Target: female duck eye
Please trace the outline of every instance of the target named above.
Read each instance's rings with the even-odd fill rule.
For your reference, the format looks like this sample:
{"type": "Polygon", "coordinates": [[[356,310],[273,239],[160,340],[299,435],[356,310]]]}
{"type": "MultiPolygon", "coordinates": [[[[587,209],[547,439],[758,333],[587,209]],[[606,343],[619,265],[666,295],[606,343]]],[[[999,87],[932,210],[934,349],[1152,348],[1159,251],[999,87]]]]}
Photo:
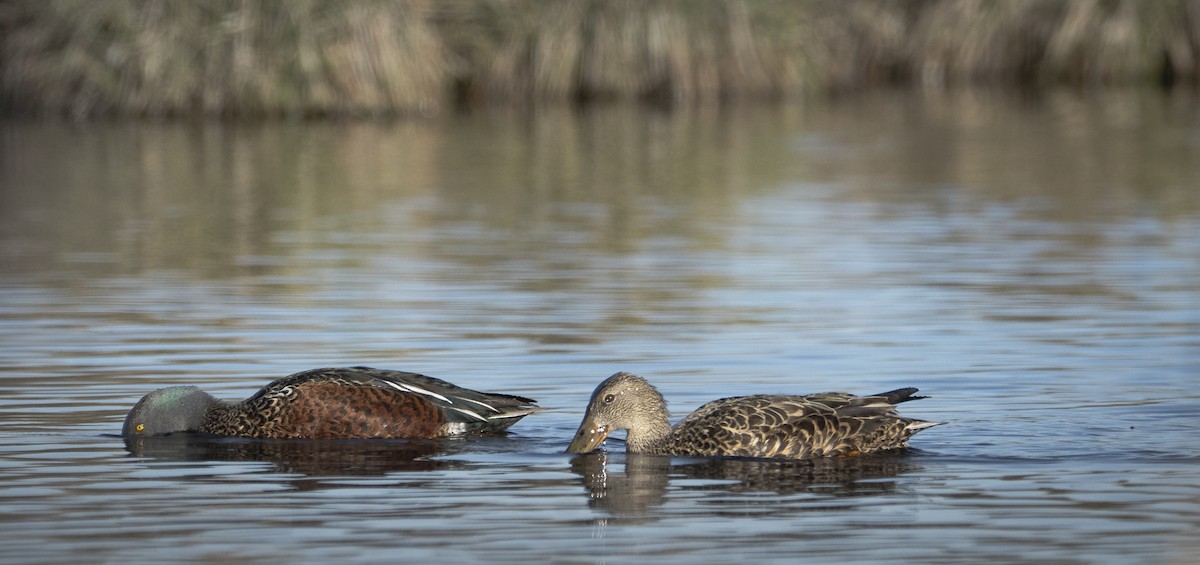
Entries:
{"type": "Polygon", "coordinates": [[[605,403],[610,403],[614,401],[615,397],[613,394],[607,394],[603,399],[605,403]]]}
{"type": "Polygon", "coordinates": [[[144,424],[139,423],[135,425],[135,431],[140,432],[144,430],[144,424]]]}

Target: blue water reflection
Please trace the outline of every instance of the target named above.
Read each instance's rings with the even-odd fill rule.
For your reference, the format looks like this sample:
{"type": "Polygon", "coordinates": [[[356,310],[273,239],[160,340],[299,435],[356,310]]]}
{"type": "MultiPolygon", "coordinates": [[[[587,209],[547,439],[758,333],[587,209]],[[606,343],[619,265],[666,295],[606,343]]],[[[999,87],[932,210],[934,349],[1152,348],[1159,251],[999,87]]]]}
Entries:
{"type": "Polygon", "coordinates": [[[991,560],[1188,562],[1200,517],[1200,421],[1195,418],[1200,345],[1200,124],[1194,101],[1126,91],[1099,96],[963,93],[942,98],[896,93],[782,108],[737,107],[668,115],[620,108],[524,115],[488,114],[414,123],[174,124],[6,124],[0,135],[0,514],[1,562],[213,560],[284,562],[461,560],[599,562],[764,560],[953,562],[991,560]],[[470,387],[531,396],[552,409],[523,420],[507,437],[421,442],[315,444],[184,437],[137,447],[114,437],[128,408],[149,389],[194,383],[222,398],[244,398],[272,379],[310,367],[360,364],[422,372],[470,387]],[[914,416],[948,423],[917,436],[911,453],[847,462],[750,462],[627,457],[612,440],[607,453],[574,458],[563,453],[594,385],[616,370],[638,371],[661,388],[677,417],[716,397],[757,392],[874,391],[913,385],[932,397],[904,408],[914,416]]]}

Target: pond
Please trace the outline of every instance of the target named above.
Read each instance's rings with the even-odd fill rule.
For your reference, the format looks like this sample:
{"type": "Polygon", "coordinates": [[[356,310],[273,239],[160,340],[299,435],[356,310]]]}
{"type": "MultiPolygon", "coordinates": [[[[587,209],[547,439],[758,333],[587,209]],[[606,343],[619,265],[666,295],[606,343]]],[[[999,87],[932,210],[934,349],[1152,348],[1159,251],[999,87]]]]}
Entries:
{"type": "Polygon", "coordinates": [[[0,134],[0,562],[660,562],[969,562],[1186,563],[1200,550],[1200,99],[1188,95],[1112,90],[1092,93],[884,92],[783,106],[730,106],[665,112],[624,107],[483,113],[405,122],[5,122],[0,134]],[[416,371],[471,388],[533,397],[548,410],[525,418],[503,436],[426,441],[260,441],[180,436],[128,446],[119,434],[124,415],[143,394],[163,386],[193,383],[221,398],[244,399],[272,379],[310,368],[352,365],[416,371]],[[750,393],[877,392],[913,385],[930,398],[902,405],[905,415],[946,423],[917,435],[906,452],[851,459],[796,462],[626,456],[618,433],[599,454],[564,454],[595,384],[621,370],[641,374],[661,389],[677,419],[709,399],[750,393]]]}

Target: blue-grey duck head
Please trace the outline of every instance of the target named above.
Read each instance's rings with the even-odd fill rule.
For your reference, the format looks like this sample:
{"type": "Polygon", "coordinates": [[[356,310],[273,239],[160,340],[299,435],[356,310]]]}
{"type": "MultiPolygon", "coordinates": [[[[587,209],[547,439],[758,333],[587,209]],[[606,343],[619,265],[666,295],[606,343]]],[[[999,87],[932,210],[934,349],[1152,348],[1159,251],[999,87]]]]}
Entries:
{"type": "Polygon", "coordinates": [[[132,437],[162,435],[177,432],[198,431],[209,408],[217,402],[212,396],[193,386],[180,386],[160,389],[146,395],[135,405],[128,415],[123,426],[122,435],[132,437]]]}
{"type": "Polygon", "coordinates": [[[612,432],[618,430],[629,430],[631,438],[636,432],[667,427],[668,413],[665,400],[659,391],[644,379],[634,374],[619,372],[600,383],[592,395],[577,433],[566,450],[571,453],[587,453],[598,448],[612,432]]]}

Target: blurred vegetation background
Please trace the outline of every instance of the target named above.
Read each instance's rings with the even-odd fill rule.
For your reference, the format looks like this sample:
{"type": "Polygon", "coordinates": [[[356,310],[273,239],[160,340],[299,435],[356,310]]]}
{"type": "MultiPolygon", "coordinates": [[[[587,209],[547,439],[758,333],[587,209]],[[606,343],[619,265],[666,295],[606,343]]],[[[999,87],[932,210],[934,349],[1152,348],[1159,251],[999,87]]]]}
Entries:
{"type": "Polygon", "coordinates": [[[966,85],[1197,85],[1200,81],[1200,0],[417,0],[402,2],[376,0],[9,0],[0,4],[0,105],[8,114],[58,114],[81,118],[104,116],[339,116],[432,115],[479,105],[577,104],[621,100],[675,106],[746,100],[779,100],[869,86],[906,85],[937,89],[966,85]]]}

